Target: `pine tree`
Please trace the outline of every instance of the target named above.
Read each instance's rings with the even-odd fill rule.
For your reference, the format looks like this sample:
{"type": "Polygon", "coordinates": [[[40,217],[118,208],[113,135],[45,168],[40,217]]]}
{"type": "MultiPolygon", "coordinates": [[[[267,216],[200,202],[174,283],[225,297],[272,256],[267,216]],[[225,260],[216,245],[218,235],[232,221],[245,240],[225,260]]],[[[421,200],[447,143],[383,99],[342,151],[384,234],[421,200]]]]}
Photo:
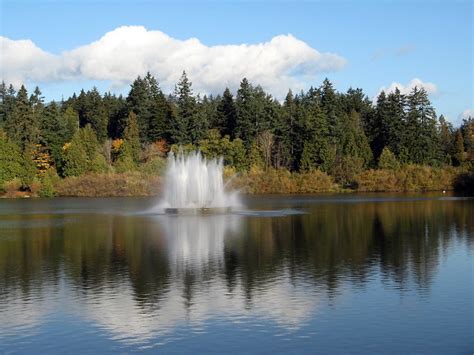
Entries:
{"type": "MultiPolygon", "coordinates": [[[[387,96],[387,101],[383,118],[385,123],[383,124],[384,146],[388,146],[393,153],[397,156],[401,155],[402,150],[407,128],[406,108],[406,97],[396,87],[395,91],[387,96]]],[[[408,155],[405,159],[404,160],[408,159],[408,155]]]]}
{"type": "Polygon", "coordinates": [[[254,89],[245,77],[240,84],[240,88],[238,89],[235,103],[236,105],[236,118],[235,137],[241,138],[247,146],[248,148],[256,135],[256,131],[253,122],[256,114],[255,110],[253,106],[253,97],[254,89]]]}
{"type": "Polygon", "coordinates": [[[6,84],[2,81],[0,85],[0,129],[5,127],[8,120],[8,116],[12,114],[16,99],[16,93],[11,83],[7,89],[6,84]]]}
{"type": "Polygon", "coordinates": [[[276,145],[275,158],[277,167],[283,167],[292,170],[296,168],[297,159],[295,156],[296,151],[298,151],[297,145],[298,143],[297,120],[297,112],[298,108],[291,89],[287,94],[279,115],[278,115],[274,129],[275,135],[275,147],[276,145]]]}
{"type": "Polygon", "coordinates": [[[342,127],[341,126],[338,119],[340,111],[337,94],[336,93],[331,82],[326,78],[323,82],[322,86],[319,90],[321,99],[321,107],[324,114],[325,114],[329,129],[329,134],[333,142],[337,144],[338,137],[340,137],[342,127]]]}
{"type": "Polygon", "coordinates": [[[435,165],[440,163],[441,159],[441,155],[437,125],[437,118],[434,110],[428,98],[428,94],[424,88],[419,89],[415,87],[407,98],[408,102],[408,108],[407,121],[405,129],[404,142],[404,146],[408,149],[411,159],[414,163],[421,164],[435,165]]]}
{"type": "Polygon", "coordinates": [[[183,71],[181,78],[175,89],[176,105],[176,118],[171,123],[171,136],[172,142],[182,145],[190,143],[195,143],[202,138],[205,132],[202,131],[203,128],[200,121],[204,118],[198,114],[196,101],[192,93],[191,83],[187,77],[186,72],[183,71]]]}
{"type": "Polygon", "coordinates": [[[149,101],[148,85],[146,81],[139,76],[133,83],[131,86],[131,89],[127,98],[128,110],[133,112],[137,115],[137,119],[141,142],[146,142],[148,138],[147,133],[149,126],[149,120],[150,114],[148,111],[150,106],[149,101]]]}
{"type": "Polygon", "coordinates": [[[385,147],[380,155],[378,163],[378,167],[381,169],[393,169],[393,170],[397,169],[401,166],[400,165],[395,156],[390,150],[388,147],[385,147]]]}
{"type": "Polygon", "coordinates": [[[461,127],[462,134],[467,157],[466,158],[469,162],[474,162],[474,117],[469,117],[468,119],[464,119],[462,124],[461,127]]]}
{"type": "Polygon", "coordinates": [[[140,153],[141,151],[141,147],[139,135],[139,131],[137,121],[137,117],[135,113],[131,111],[128,117],[126,127],[124,131],[124,135],[125,143],[128,147],[130,155],[135,163],[139,162],[140,153]]]}
{"type": "Polygon", "coordinates": [[[453,153],[454,158],[454,162],[456,165],[460,165],[466,160],[466,156],[464,144],[464,141],[462,133],[460,129],[458,129],[456,133],[454,145],[454,155],[453,153]]]}
{"type": "Polygon", "coordinates": [[[73,142],[66,146],[63,151],[63,176],[79,176],[85,173],[88,169],[88,161],[86,152],[83,145],[73,142]]]}
{"type": "Polygon", "coordinates": [[[120,137],[123,135],[123,131],[125,127],[125,122],[129,111],[126,102],[121,95],[118,97],[109,93],[105,93],[103,98],[103,102],[106,114],[108,118],[108,125],[107,129],[108,133],[108,137],[115,139],[120,137]]]}
{"type": "Polygon", "coordinates": [[[232,93],[230,91],[227,87],[223,93],[222,97],[219,101],[217,107],[217,120],[215,128],[218,128],[222,135],[228,135],[232,138],[235,138],[235,131],[237,118],[236,115],[236,109],[232,93]]]}
{"type": "Polygon", "coordinates": [[[362,123],[360,118],[360,114],[353,109],[349,115],[344,114],[342,119],[344,130],[341,137],[342,155],[347,156],[360,158],[362,163],[363,168],[367,167],[373,158],[371,149],[369,145],[368,140],[362,127],[362,123]]]}
{"type": "Polygon", "coordinates": [[[13,109],[11,114],[7,116],[7,120],[5,124],[5,129],[9,137],[13,139],[19,145],[22,150],[25,150],[28,145],[34,145],[38,140],[38,124],[35,119],[26,88],[22,85],[17,95],[13,109]]]}
{"type": "Polygon", "coordinates": [[[72,106],[73,105],[68,105],[62,114],[62,120],[64,124],[65,132],[65,140],[66,142],[70,141],[79,128],[79,116],[72,106]]]}
{"type": "Polygon", "coordinates": [[[325,171],[329,170],[334,161],[334,154],[331,141],[329,124],[321,106],[320,96],[316,91],[312,91],[305,99],[304,104],[301,124],[302,128],[301,137],[303,144],[300,165],[300,169],[305,170],[319,169],[325,171]]]}
{"type": "Polygon", "coordinates": [[[442,155],[445,163],[451,164],[452,153],[454,148],[453,143],[453,128],[451,123],[447,122],[442,114],[439,118],[439,141],[441,145],[440,151],[442,151],[442,155]]]}
{"type": "Polygon", "coordinates": [[[13,142],[9,139],[4,131],[0,129],[0,188],[3,183],[14,179],[15,178],[19,178],[22,174],[23,167],[22,162],[22,157],[20,147],[13,142]]]}
{"type": "Polygon", "coordinates": [[[40,140],[42,145],[47,148],[50,154],[53,158],[57,167],[60,163],[62,154],[62,148],[68,140],[68,133],[66,123],[62,118],[58,107],[54,101],[44,108],[40,124],[41,134],[41,138],[40,140]]]}

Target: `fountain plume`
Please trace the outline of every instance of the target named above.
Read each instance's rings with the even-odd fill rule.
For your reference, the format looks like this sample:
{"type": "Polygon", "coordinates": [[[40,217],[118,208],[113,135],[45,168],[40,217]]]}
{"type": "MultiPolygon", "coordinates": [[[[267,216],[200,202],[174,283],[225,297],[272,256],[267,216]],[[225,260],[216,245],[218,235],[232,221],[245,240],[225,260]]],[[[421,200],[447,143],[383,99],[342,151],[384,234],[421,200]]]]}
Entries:
{"type": "Polygon", "coordinates": [[[192,152],[186,155],[181,152],[176,155],[172,153],[169,155],[165,178],[163,206],[165,210],[176,209],[174,210],[206,209],[226,209],[239,205],[238,200],[237,193],[233,192],[226,192],[223,177],[223,162],[222,158],[208,160],[202,156],[200,152],[192,152]]]}

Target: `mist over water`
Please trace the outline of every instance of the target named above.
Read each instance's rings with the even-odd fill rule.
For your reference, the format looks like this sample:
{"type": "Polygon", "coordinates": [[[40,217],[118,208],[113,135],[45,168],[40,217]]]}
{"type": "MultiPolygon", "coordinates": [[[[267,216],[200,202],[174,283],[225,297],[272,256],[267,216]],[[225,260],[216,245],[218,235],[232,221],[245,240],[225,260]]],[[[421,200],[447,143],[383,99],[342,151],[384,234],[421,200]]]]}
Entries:
{"type": "Polygon", "coordinates": [[[164,192],[164,197],[159,206],[163,208],[196,209],[205,208],[220,208],[235,207],[239,205],[238,197],[236,192],[226,192],[223,176],[223,159],[217,159],[208,160],[202,156],[200,152],[192,152],[188,154],[179,153],[178,155],[171,154],[169,158],[165,177],[164,192]]]}

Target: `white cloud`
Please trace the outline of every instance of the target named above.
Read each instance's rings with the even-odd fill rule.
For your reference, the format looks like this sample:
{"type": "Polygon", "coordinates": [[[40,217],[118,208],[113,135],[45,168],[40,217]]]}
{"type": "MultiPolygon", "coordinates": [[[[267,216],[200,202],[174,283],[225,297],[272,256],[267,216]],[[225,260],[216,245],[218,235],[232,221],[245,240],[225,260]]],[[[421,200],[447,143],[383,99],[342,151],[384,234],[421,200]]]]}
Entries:
{"type": "Polygon", "coordinates": [[[470,108],[472,109],[465,109],[459,116],[460,121],[464,119],[468,119],[469,117],[474,118],[474,109],[470,108]]]}
{"type": "Polygon", "coordinates": [[[376,98],[384,90],[386,94],[394,92],[397,87],[401,93],[405,95],[409,94],[415,87],[420,88],[424,88],[428,94],[437,94],[438,90],[437,86],[433,83],[429,82],[424,82],[417,78],[415,78],[405,85],[396,82],[392,82],[388,88],[382,86],[377,93],[376,98]]]}
{"type": "Polygon", "coordinates": [[[222,91],[226,85],[235,89],[243,77],[247,77],[251,82],[257,83],[277,96],[283,96],[289,88],[297,90],[304,88],[313,81],[316,75],[324,72],[341,70],[345,65],[347,60],[337,54],[320,52],[291,35],[277,35],[267,42],[254,44],[226,45],[206,46],[195,38],[184,40],[175,39],[160,31],[150,31],[140,26],[125,26],[107,33],[97,41],[56,55],[44,51],[29,40],[16,41],[0,36],[1,52],[2,80],[15,83],[30,81],[37,82],[75,80],[108,80],[115,86],[127,84],[136,77],[149,71],[156,76],[163,88],[170,90],[179,78],[183,70],[187,71],[196,92],[210,93],[222,91]]]}

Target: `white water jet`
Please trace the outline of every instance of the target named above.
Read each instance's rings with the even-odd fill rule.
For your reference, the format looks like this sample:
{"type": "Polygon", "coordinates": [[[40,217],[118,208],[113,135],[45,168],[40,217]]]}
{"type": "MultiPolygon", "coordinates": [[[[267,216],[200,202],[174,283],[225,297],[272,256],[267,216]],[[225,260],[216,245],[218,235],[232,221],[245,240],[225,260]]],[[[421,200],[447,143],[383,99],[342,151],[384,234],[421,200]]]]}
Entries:
{"type": "Polygon", "coordinates": [[[238,206],[239,202],[236,192],[226,192],[223,176],[223,162],[222,158],[209,160],[203,157],[200,152],[192,152],[186,155],[182,153],[175,155],[171,153],[168,159],[168,163],[166,171],[164,187],[164,197],[161,205],[167,212],[184,210],[227,209],[238,206]]]}

